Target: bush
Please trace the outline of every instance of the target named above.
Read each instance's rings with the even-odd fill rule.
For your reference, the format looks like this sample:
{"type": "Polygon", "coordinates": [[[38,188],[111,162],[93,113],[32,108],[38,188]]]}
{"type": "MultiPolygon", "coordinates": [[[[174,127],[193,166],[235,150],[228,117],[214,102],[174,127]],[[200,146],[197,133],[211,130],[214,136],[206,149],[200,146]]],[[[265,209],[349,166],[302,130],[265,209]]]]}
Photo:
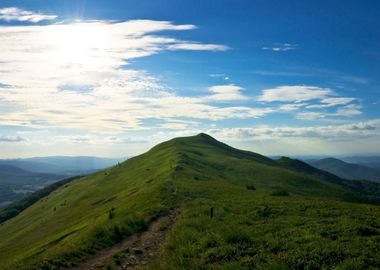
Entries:
{"type": "Polygon", "coordinates": [[[278,189],[277,189],[270,194],[273,196],[288,196],[290,195],[289,192],[284,189],[280,188],[278,189]]]}
{"type": "Polygon", "coordinates": [[[124,236],[123,234],[124,228],[122,228],[116,225],[115,224],[112,228],[112,240],[116,241],[114,242],[119,242],[123,240],[124,236]]]}
{"type": "Polygon", "coordinates": [[[248,190],[256,190],[255,186],[251,185],[247,185],[246,188],[248,190]]]}
{"type": "Polygon", "coordinates": [[[263,207],[257,210],[256,215],[259,217],[269,217],[272,213],[272,209],[270,207],[266,206],[263,207]]]}
{"type": "Polygon", "coordinates": [[[379,232],[375,229],[371,227],[365,226],[363,226],[358,228],[358,235],[363,236],[375,236],[380,235],[380,232],[379,232]]]}
{"type": "Polygon", "coordinates": [[[115,209],[113,206],[109,211],[108,215],[109,219],[113,219],[115,216],[115,209]]]}

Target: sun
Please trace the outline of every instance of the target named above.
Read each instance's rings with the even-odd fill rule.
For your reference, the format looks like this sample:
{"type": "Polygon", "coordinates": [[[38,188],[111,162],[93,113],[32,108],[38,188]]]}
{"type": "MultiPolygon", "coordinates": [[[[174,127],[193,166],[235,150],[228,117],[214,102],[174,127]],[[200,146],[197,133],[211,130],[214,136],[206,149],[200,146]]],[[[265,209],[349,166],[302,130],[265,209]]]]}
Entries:
{"type": "Polygon", "coordinates": [[[46,47],[49,60],[61,65],[88,65],[97,63],[101,59],[105,57],[110,53],[109,49],[111,46],[112,38],[112,34],[107,31],[104,23],[96,23],[79,23],[56,25],[51,26],[43,33],[42,40],[43,43],[46,47]]]}

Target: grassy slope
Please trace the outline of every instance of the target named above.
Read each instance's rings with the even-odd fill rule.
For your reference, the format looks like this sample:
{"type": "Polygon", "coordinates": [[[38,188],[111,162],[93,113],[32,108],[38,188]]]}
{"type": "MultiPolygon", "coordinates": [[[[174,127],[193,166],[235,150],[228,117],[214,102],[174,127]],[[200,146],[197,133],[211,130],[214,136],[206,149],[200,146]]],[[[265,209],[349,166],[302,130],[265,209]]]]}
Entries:
{"type": "MultiPolygon", "coordinates": [[[[0,225],[0,259],[3,268],[14,269],[14,264],[20,262],[19,269],[21,265],[44,264],[43,260],[59,258],[59,263],[64,263],[60,256],[65,253],[67,260],[75,260],[74,256],[80,256],[105,243],[112,244],[112,240],[117,241],[119,227],[123,230],[120,234],[128,234],[128,227],[134,230],[133,220],[148,219],[169,205],[170,194],[166,194],[165,184],[173,170],[172,165],[176,159],[176,154],[170,149],[162,149],[131,159],[121,165],[72,182],[62,187],[24,211],[16,217],[0,225]],[[109,211],[114,208],[114,216],[111,220],[109,211]],[[28,262],[23,261],[27,258],[28,262]]],[[[29,269],[38,269],[38,265],[34,265],[29,269]]]]}
{"type": "Polygon", "coordinates": [[[187,153],[196,148],[199,153],[207,153],[202,159],[217,170],[205,174],[213,177],[202,177],[202,173],[206,168],[200,169],[196,180],[190,176],[198,174],[189,160],[175,177],[182,203],[182,216],[170,234],[159,257],[144,269],[164,270],[195,269],[333,269],[380,269],[379,251],[380,247],[380,210],[378,206],[349,203],[335,199],[347,199],[347,193],[343,192],[340,187],[322,182],[315,182],[311,179],[305,180],[305,176],[288,171],[227,157],[220,159],[220,152],[200,144],[198,137],[192,141],[186,140],[186,160],[196,159],[195,155],[187,153]],[[291,196],[271,196],[271,189],[279,185],[291,192],[291,196]],[[247,190],[245,184],[253,184],[257,190],[247,190]],[[210,207],[214,207],[214,219],[209,218],[210,207]]]}
{"type": "Polygon", "coordinates": [[[277,262],[295,269],[320,269],[314,265],[330,267],[343,264],[380,265],[375,253],[380,247],[378,234],[379,216],[379,207],[342,202],[338,200],[355,199],[355,194],[341,186],[310,176],[280,167],[273,161],[260,155],[231,148],[205,135],[176,139],[160,144],[144,155],[129,160],[106,171],[74,181],[54,192],[19,215],[0,226],[0,261],[11,269],[18,263],[37,270],[43,261],[56,259],[53,263],[63,264],[80,258],[95,248],[115,242],[120,238],[144,227],[144,220],[148,220],[169,207],[180,206],[183,214],[170,235],[159,260],[147,268],[158,269],[250,269],[254,266],[265,267],[277,262]],[[272,191],[279,188],[286,189],[291,195],[286,197],[271,196],[272,191]],[[208,213],[210,207],[215,207],[215,218],[210,220],[208,213]],[[256,190],[247,190],[245,185],[254,185],[256,190]],[[111,220],[109,211],[114,208],[114,216],[111,220]],[[352,261],[351,256],[359,257],[358,261],[352,261]],[[360,261],[367,255],[367,262],[360,261]],[[333,259],[335,252],[339,259],[333,259]]]}
{"type": "Polygon", "coordinates": [[[355,204],[315,197],[290,195],[286,197],[273,196],[259,189],[252,191],[225,183],[207,181],[201,188],[195,180],[183,187],[189,200],[183,205],[181,218],[174,227],[164,245],[163,251],[155,262],[143,269],[158,270],[216,269],[232,270],[255,269],[320,269],[353,270],[380,269],[379,251],[380,247],[380,212],[378,207],[360,204],[355,204]],[[214,218],[210,220],[209,213],[210,207],[214,207],[214,218]]]}

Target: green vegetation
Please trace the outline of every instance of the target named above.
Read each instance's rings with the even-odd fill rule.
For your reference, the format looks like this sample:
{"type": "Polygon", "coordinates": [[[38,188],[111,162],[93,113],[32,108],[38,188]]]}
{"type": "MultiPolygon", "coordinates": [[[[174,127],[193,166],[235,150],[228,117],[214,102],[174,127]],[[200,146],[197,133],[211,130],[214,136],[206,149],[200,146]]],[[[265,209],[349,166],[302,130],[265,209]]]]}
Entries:
{"type": "Polygon", "coordinates": [[[82,176],[77,176],[79,177],[73,177],[62,180],[40,190],[35,192],[12,204],[0,212],[0,223],[2,223],[9,219],[10,219],[16,216],[28,207],[32,205],[39,200],[47,196],[52,192],[58,188],[72,181],[81,177],[82,176]]]}
{"type": "MultiPolygon", "coordinates": [[[[227,184],[222,187],[217,183],[206,185],[208,195],[189,202],[183,209],[182,216],[168,237],[163,250],[156,260],[145,269],[158,270],[191,269],[232,269],[236,270],[255,269],[353,269],[380,269],[380,260],[378,252],[380,245],[380,209],[375,206],[348,203],[319,198],[311,198],[307,196],[296,196],[282,197],[272,196],[258,189],[253,195],[247,190],[235,188],[227,184]],[[213,220],[208,217],[208,209],[210,205],[217,205],[213,220]]],[[[191,191],[197,194],[199,190],[195,188],[191,191]]]]}
{"type": "Polygon", "coordinates": [[[2,207],[2,205],[5,205],[9,203],[10,202],[15,201],[22,198],[24,196],[23,193],[16,193],[14,190],[15,187],[10,185],[4,184],[0,184],[0,210],[2,207]]]}
{"type": "Polygon", "coordinates": [[[289,191],[288,193],[285,189],[281,188],[279,188],[275,190],[270,194],[273,196],[289,196],[289,191]]]}
{"type": "MultiPolygon", "coordinates": [[[[380,208],[375,205],[365,204],[369,190],[366,182],[360,182],[363,192],[355,184],[351,187],[338,177],[311,170],[303,165],[287,160],[288,165],[267,158],[257,154],[232,148],[204,134],[192,137],[174,139],[156,146],[148,152],[102,172],[75,180],[58,188],[23,211],[17,216],[0,225],[0,260],[4,269],[53,269],[58,266],[66,266],[81,260],[96,250],[109,246],[138,231],[145,230],[150,221],[164,214],[171,208],[180,208],[181,215],[171,231],[157,260],[144,267],[150,269],[358,269],[378,269],[380,265],[378,253],[380,246],[380,208]],[[209,216],[212,207],[213,217],[209,216]]],[[[378,199],[376,193],[371,193],[374,199],[378,199]]],[[[380,190],[375,183],[373,188],[380,190]]]]}
{"type": "Polygon", "coordinates": [[[247,185],[246,186],[247,190],[256,190],[255,186],[251,184],[247,185]]]}
{"type": "Polygon", "coordinates": [[[27,171],[17,167],[10,165],[5,164],[1,164],[5,160],[0,160],[0,208],[1,209],[5,206],[20,199],[44,186],[57,181],[64,178],[64,176],[56,174],[51,174],[39,173],[27,171]]]}

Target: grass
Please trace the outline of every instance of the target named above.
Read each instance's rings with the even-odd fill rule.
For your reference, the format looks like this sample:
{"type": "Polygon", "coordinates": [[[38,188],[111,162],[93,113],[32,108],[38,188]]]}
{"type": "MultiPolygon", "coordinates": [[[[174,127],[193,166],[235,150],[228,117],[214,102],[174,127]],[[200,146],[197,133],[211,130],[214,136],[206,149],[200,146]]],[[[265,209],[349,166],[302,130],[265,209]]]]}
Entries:
{"type": "MultiPolygon", "coordinates": [[[[184,204],[181,217],[167,239],[163,250],[156,260],[144,269],[166,270],[175,269],[318,269],[380,269],[380,260],[378,253],[380,246],[380,209],[376,206],[349,203],[328,199],[306,196],[273,196],[269,193],[258,189],[253,194],[248,190],[235,187],[226,184],[222,187],[219,183],[206,183],[202,188],[202,194],[205,194],[203,189],[207,188],[207,196],[198,197],[184,204]],[[210,219],[208,212],[210,207],[214,207],[214,218],[210,219]]],[[[199,190],[195,188],[191,191],[197,194],[199,190]]]]}
{"type": "Polygon", "coordinates": [[[171,148],[166,151],[155,151],[148,155],[139,156],[119,165],[102,172],[75,180],[59,188],[26,209],[16,217],[5,222],[0,225],[0,260],[4,269],[37,269],[54,265],[68,265],[83,258],[95,250],[114,243],[124,237],[145,228],[150,219],[172,207],[172,192],[169,179],[174,169],[172,165],[176,158],[175,152],[171,153],[171,148]],[[145,183],[151,178],[155,179],[149,183],[145,183]]]}
{"type": "Polygon", "coordinates": [[[192,137],[175,139],[158,145],[145,154],[131,159],[121,164],[96,174],[75,180],[55,190],[13,218],[0,225],[0,259],[3,269],[53,269],[60,266],[66,266],[81,260],[98,249],[109,246],[138,231],[144,230],[150,221],[174,207],[181,209],[181,216],[169,235],[162,251],[156,261],[145,267],[149,269],[370,269],[380,268],[380,260],[377,255],[380,247],[380,214],[378,206],[350,202],[363,201],[363,196],[330,178],[304,172],[277,163],[258,154],[238,150],[221,143],[203,134],[192,137]],[[213,208],[214,217],[210,218],[210,208],[213,208]]]}

